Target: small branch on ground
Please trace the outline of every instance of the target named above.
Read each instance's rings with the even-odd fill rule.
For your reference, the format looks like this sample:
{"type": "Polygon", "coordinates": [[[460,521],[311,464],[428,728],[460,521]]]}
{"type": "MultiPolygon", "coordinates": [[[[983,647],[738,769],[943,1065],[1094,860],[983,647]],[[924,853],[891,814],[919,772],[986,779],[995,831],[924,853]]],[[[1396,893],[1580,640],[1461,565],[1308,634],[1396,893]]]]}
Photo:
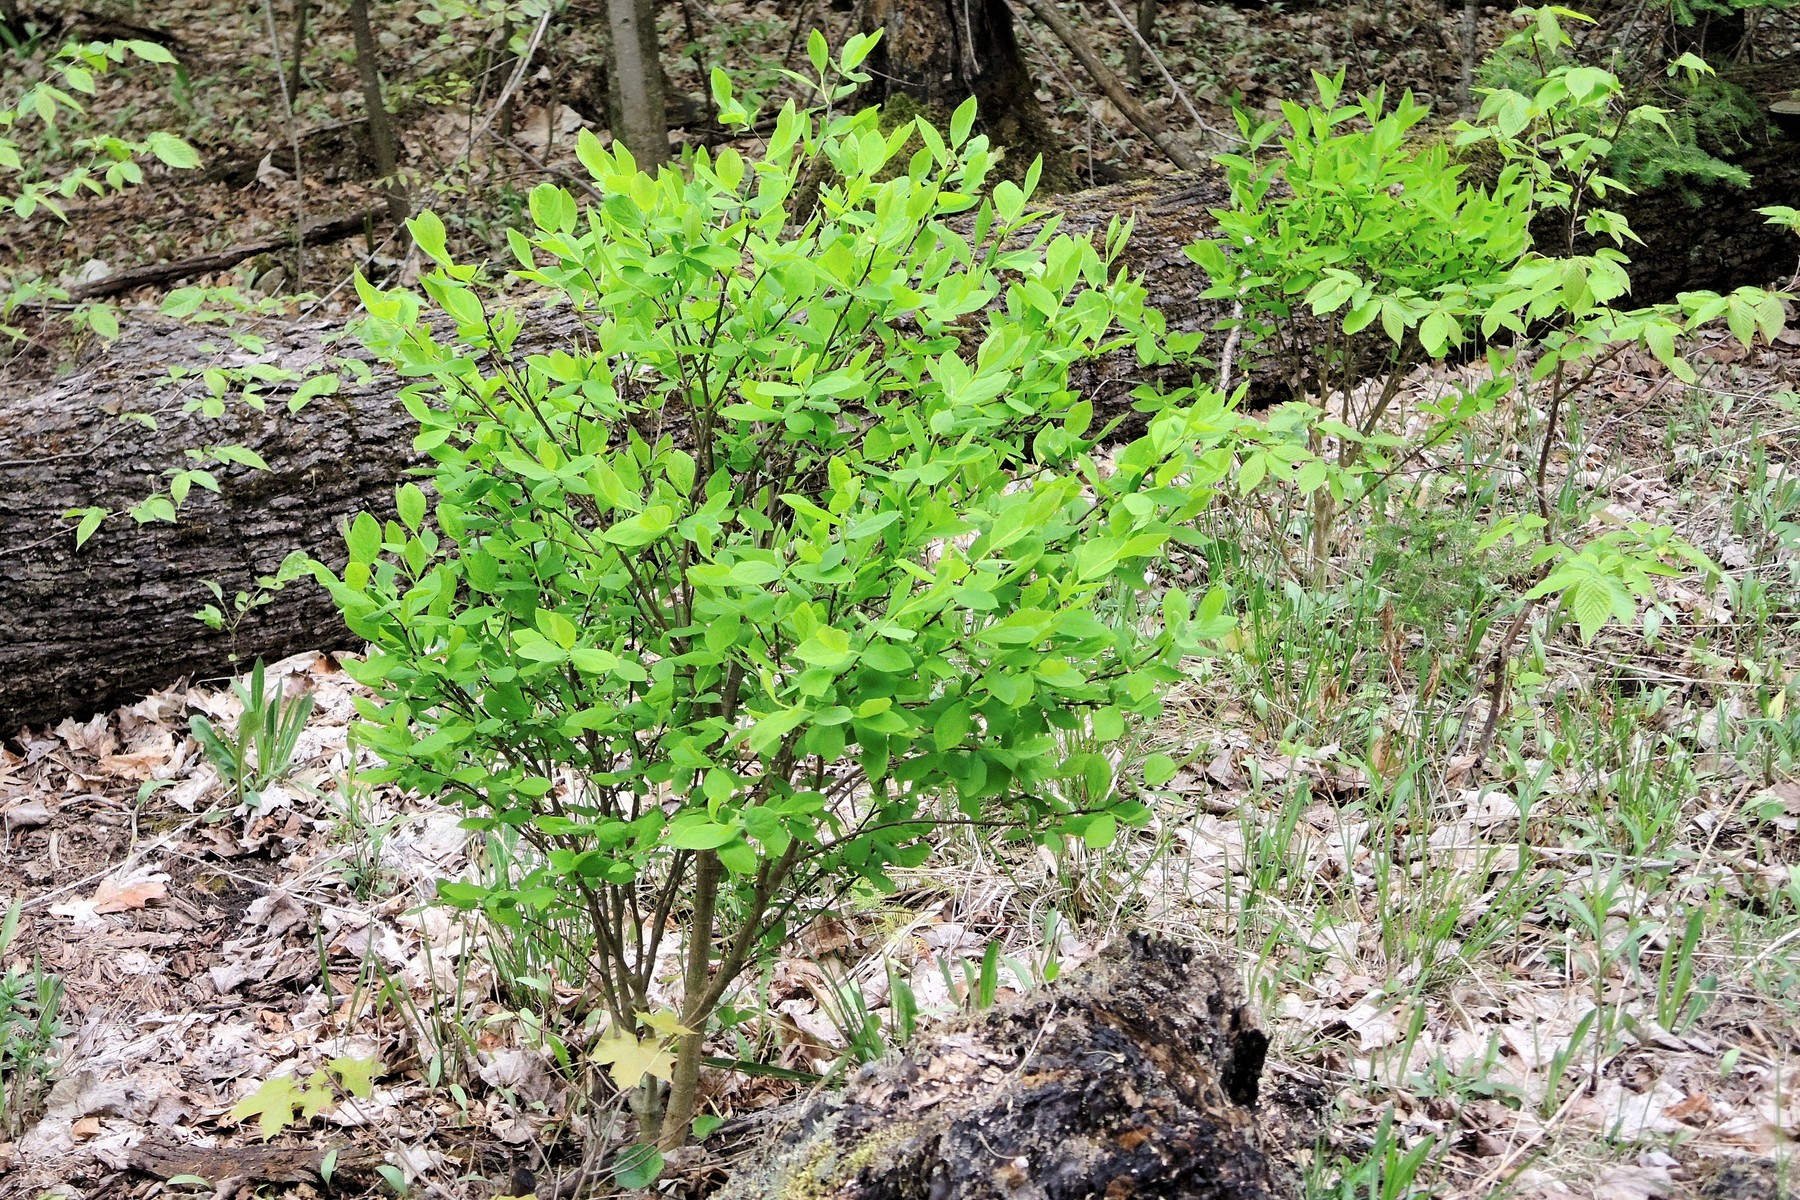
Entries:
{"type": "Polygon", "coordinates": [[[155,264],[123,271],[70,289],[70,299],[84,300],[121,294],[140,287],[167,284],[183,278],[226,270],[255,255],[290,249],[301,242],[315,246],[330,244],[360,232],[388,211],[384,207],[362,210],[313,222],[298,231],[291,229],[270,237],[240,244],[226,250],[167,263],[155,264]]]}
{"type": "Polygon", "coordinates": [[[1206,165],[1196,152],[1158,122],[1130,93],[1124,81],[1103,62],[1096,51],[1068,21],[1050,0],[1023,0],[1027,8],[1048,26],[1076,57],[1110,101],[1178,167],[1186,171],[1199,172],[1206,165]]]}

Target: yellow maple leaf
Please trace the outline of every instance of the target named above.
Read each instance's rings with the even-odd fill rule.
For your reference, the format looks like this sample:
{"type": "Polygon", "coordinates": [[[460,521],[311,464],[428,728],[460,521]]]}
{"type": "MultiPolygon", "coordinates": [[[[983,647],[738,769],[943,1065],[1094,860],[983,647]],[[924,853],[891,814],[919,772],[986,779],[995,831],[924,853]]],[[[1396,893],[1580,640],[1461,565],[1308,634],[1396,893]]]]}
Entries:
{"type": "Polygon", "coordinates": [[[608,1065],[609,1073],[621,1090],[637,1087],[646,1075],[666,1081],[672,1080],[675,1055],[665,1049],[661,1038],[639,1039],[628,1033],[615,1030],[601,1039],[590,1054],[594,1061],[608,1065]]]}
{"type": "Polygon", "coordinates": [[[680,1023],[678,1015],[672,1010],[665,1009],[652,1012],[638,1012],[637,1017],[640,1024],[649,1028],[665,1039],[693,1033],[693,1031],[680,1023]]]}

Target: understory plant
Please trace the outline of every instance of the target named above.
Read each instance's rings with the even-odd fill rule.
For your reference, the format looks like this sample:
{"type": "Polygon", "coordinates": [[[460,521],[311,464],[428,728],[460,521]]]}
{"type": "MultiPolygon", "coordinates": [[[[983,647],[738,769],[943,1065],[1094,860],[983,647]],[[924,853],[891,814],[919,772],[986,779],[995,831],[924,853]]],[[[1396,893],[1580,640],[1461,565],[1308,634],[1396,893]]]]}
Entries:
{"type": "MultiPolygon", "coordinates": [[[[1509,539],[1530,553],[1533,572],[1499,640],[1487,743],[1509,650],[1540,602],[1554,602],[1575,618],[1585,642],[1611,621],[1634,622],[1640,602],[1653,598],[1652,576],[1712,565],[1666,527],[1634,521],[1583,543],[1568,537],[1550,487],[1550,468],[1575,399],[1596,371],[1630,349],[1644,351],[1684,383],[1696,378],[1678,347],[1685,334],[1720,318],[1744,345],[1779,333],[1785,316],[1780,296],[1760,288],[1684,293],[1669,303],[1631,307],[1628,245],[1636,236],[1612,203],[1629,189],[1606,172],[1620,136],[1671,138],[1665,112],[1629,104],[1616,75],[1572,61],[1566,24],[1588,19],[1565,8],[1519,9],[1520,26],[1500,52],[1533,68],[1515,86],[1486,88],[1477,118],[1455,126],[1455,145],[1490,165],[1484,181],[1439,143],[1413,133],[1426,114],[1406,95],[1390,111],[1379,92],[1356,103],[1340,104],[1341,80],[1317,76],[1318,105],[1283,104],[1283,121],[1243,126],[1247,150],[1223,157],[1233,202],[1216,213],[1220,235],[1188,248],[1213,281],[1206,295],[1235,303],[1251,369],[1280,376],[1298,398],[1278,408],[1247,442],[1237,480],[1246,490],[1275,477],[1310,497],[1308,550],[1315,579],[1323,579],[1333,551],[1334,517],[1389,494],[1390,481],[1432,448],[1466,437],[1510,395],[1538,414],[1535,445],[1518,447],[1527,467],[1528,512],[1499,514],[1482,547],[1509,539]],[[1439,382],[1436,395],[1413,400],[1407,434],[1394,433],[1390,412],[1417,364],[1482,357],[1486,369],[1439,382]]],[[[1706,66],[1688,55],[1678,65],[1698,79],[1706,66]]]]}
{"type": "MultiPolygon", "coordinates": [[[[68,42],[46,57],[37,72],[6,67],[0,89],[0,216],[0,233],[14,220],[26,221],[42,210],[63,221],[63,202],[86,193],[102,196],[127,189],[144,181],[143,161],[152,158],[173,169],[190,169],[199,165],[198,153],[183,139],[165,130],[150,131],[141,141],[109,132],[83,134],[66,129],[62,122],[85,114],[81,96],[95,96],[101,76],[133,60],[172,66],[176,59],[161,44],[132,38],[110,41],[68,42]],[[38,137],[25,140],[25,131],[35,125],[38,137]],[[15,80],[27,81],[15,91],[15,80]]],[[[69,300],[69,291],[52,281],[0,272],[0,346],[25,339],[23,331],[7,322],[21,306],[69,300]]],[[[89,328],[109,339],[118,335],[118,315],[110,304],[82,302],[72,307],[69,320],[78,328],[89,328]]],[[[18,52],[0,46],[0,64],[18,52]]]]}
{"type": "MultiPolygon", "coordinates": [[[[17,1137],[48,1095],[59,1060],[57,1044],[66,1031],[59,1015],[63,990],[61,977],[45,971],[35,959],[29,970],[14,962],[0,970],[0,1137],[17,1137]]],[[[6,961],[21,919],[22,906],[15,902],[0,921],[0,961],[6,961]]]]}
{"type": "MultiPolygon", "coordinates": [[[[944,133],[920,121],[884,134],[877,110],[839,113],[874,39],[853,38],[834,64],[817,34],[810,44],[819,108],[782,107],[757,163],[728,147],[652,176],[585,133],[577,149],[604,201],[582,208],[567,189],[543,184],[529,198],[533,227],[510,234],[519,277],[551,297],[543,311],[504,307],[488,269],[449,258],[442,223],[428,212],[411,222],[416,245],[437,265],[420,282],[443,318],[427,319],[419,296],[362,285],[365,340],[412,381],[402,392],[430,465],[397,493],[398,522],[356,517],[342,573],[317,569],[371,655],[352,672],[379,697],[364,706],[366,743],[386,761],[385,777],[462,808],[470,828],[504,831],[534,853],[499,883],[444,882],[441,897],[507,925],[582,919],[595,935],[586,999],[609,1023],[597,1054],[633,1097],[643,1139],[670,1147],[687,1136],[708,1024],[746,966],[855,890],[892,888],[892,870],[920,865],[943,827],[971,826],[995,841],[1104,844],[1145,812],[1118,787],[1113,753],[1131,717],[1154,714],[1182,656],[1226,631],[1225,595],[1169,589],[1147,604],[1148,572],[1228,472],[1236,415],[1214,391],[1154,413],[1145,435],[1102,458],[1095,450],[1111,427],[1069,383],[1073,363],[1124,346],[1160,355],[1165,333],[1139,285],[1113,264],[1128,230],[1115,224],[1099,247],[1029,210],[1030,186],[984,185],[994,160],[965,103],[944,133]],[[678,981],[658,976],[664,948],[677,949],[678,981]]],[[[728,127],[750,129],[751,110],[716,73],[713,92],[728,127]]]]}

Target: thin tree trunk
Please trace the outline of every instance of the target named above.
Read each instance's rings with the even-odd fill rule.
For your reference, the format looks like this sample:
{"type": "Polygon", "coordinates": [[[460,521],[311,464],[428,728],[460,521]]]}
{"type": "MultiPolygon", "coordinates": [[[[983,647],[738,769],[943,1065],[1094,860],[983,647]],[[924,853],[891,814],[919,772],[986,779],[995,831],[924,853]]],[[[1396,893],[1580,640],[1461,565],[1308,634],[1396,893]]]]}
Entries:
{"type": "Polygon", "coordinates": [[[611,60],[612,85],[618,100],[614,134],[621,139],[641,167],[651,168],[669,161],[668,128],[652,0],[606,0],[612,51],[611,60]]]}
{"type": "Polygon", "coordinates": [[[882,38],[867,62],[872,81],[866,88],[868,101],[883,104],[901,95],[910,98],[933,120],[943,123],[960,103],[972,95],[977,100],[980,125],[992,142],[1008,150],[1001,171],[1017,179],[1039,155],[1043,162],[1041,188],[1047,193],[1074,191],[1079,184],[1066,149],[1052,129],[1036,94],[1036,78],[1023,59],[1015,34],[1013,14],[1004,0],[865,0],[859,21],[862,32],[882,31],[882,38]]]}
{"type": "Polygon", "coordinates": [[[296,103],[300,92],[302,59],[307,44],[308,26],[311,4],[311,0],[297,0],[296,23],[293,45],[293,54],[286,81],[288,99],[291,104],[296,103]]]}
{"type": "Polygon", "coordinates": [[[661,1129],[656,1134],[662,1149],[675,1149],[686,1141],[697,1103],[699,1071],[704,1051],[704,1031],[711,1013],[697,1010],[711,980],[710,973],[715,925],[715,906],[722,867],[715,851],[702,851],[697,855],[692,907],[688,921],[683,993],[683,1017],[691,1031],[678,1039],[675,1067],[661,1129]]]}
{"type": "Polygon", "coordinates": [[[377,44],[372,30],[368,0],[350,0],[350,12],[359,75],[369,123],[374,157],[381,176],[390,214],[397,223],[409,215],[410,206],[404,185],[398,176],[397,143],[393,120],[385,106],[379,64],[377,44]]]}
{"type": "Polygon", "coordinates": [[[1461,52],[1460,105],[1464,116],[1472,117],[1476,111],[1474,95],[1474,76],[1477,59],[1477,48],[1479,0],[1464,0],[1461,21],[1461,52]]]}
{"type": "Polygon", "coordinates": [[[1156,0],[1138,0],[1136,7],[1136,28],[1138,37],[1127,39],[1126,56],[1128,73],[1134,83],[1141,84],[1144,80],[1144,63],[1142,43],[1149,43],[1152,37],[1156,10],[1156,0]]]}

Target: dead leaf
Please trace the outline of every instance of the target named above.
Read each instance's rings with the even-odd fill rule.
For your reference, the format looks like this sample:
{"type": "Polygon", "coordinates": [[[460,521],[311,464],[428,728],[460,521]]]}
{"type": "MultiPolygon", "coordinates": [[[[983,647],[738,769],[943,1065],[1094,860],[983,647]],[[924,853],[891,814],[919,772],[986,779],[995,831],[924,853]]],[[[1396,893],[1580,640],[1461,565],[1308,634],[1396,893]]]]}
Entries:
{"type": "Polygon", "coordinates": [[[110,879],[101,881],[92,898],[93,911],[97,914],[108,914],[140,909],[152,902],[165,899],[167,892],[165,882],[168,876],[160,874],[121,884],[110,879]]]}
{"type": "Polygon", "coordinates": [[[48,824],[53,818],[43,800],[34,798],[17,804],[5,810],[3,816],[7,830],[36,828],[48,824]]]}

